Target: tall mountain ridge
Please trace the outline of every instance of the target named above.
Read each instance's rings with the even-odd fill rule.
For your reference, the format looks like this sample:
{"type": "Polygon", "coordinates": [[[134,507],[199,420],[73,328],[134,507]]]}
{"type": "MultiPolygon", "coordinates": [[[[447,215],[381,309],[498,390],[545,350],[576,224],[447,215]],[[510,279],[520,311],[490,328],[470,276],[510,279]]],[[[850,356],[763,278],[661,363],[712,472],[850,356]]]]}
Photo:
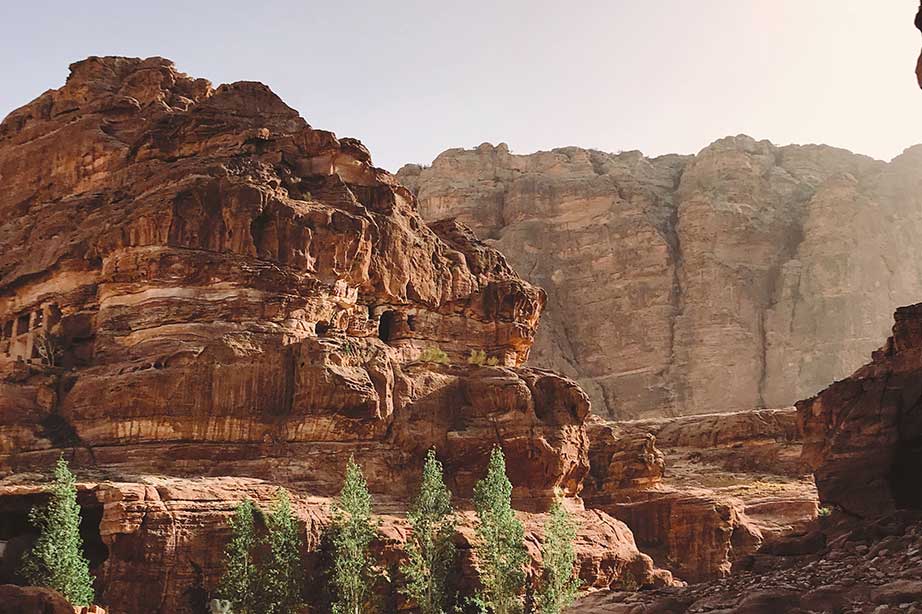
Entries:
{"type": "Polygon", "coordinates": [[[423,219],[455,218],[471,227],[486,243],[501,251],[521,276],[548,291],[548,301],[530,359],[532,365],[556,370],[577,380],[590,396],[596,413],[623,419],[787,406],[852,373],[887,339],[894,309],[922,296],[922,173],[922,147],[911,148],[888,164],[826,145],[778,146],[742,135],[718,140],[695,155],[648,158],[636,151],[613,154],[571,147],[525,155],[513,155],[505,144],[446,150],[428,167],[405,165],[396,177],[417,194],[423,219]]]}

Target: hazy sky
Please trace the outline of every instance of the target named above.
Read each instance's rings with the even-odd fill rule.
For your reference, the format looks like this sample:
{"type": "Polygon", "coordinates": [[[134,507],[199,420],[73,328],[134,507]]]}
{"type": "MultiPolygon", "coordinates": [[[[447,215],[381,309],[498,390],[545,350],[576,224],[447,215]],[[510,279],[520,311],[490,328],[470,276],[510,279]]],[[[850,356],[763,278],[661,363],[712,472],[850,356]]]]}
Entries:
{"type": "Polygon", "coordinates": [[[205,0],[13,2],[0,0],[0,117],[66,80],[68,64],[90,55],[164,56],[174,60],[182,71],[213,81],[258,80],[267,84],[314,126],[363,140],[377,164],[394,172],[404,162],[428,162],[445,148],[505,141],[519,154],[571,144],[610,151],[639,149],[650,155],[695,152],[719,137],[742,132],[780,144],[824,142],[887,160],[922,139],[922,93],[914,83],[913,71],[922,38],[912,25],[917,0],[481,0],[447,1],[353,0],[349,2],[297,0],[205,0]]]}

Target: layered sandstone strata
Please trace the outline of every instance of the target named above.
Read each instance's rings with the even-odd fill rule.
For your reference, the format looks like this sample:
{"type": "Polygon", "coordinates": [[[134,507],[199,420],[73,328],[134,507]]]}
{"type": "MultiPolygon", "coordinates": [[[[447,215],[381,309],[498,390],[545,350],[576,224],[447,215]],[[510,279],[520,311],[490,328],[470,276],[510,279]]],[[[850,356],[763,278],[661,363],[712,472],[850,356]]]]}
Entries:
{"type": "Polygon", "coordinates": [[[767,410],[614,423],[593,419],[589,427],[591,471],[583,494],[587,506],[609,513],[627,523],[644,552],[652,555],[656,564],[666,567],[683,579],[695,582],[729,575],[734,564],[766,545],[804,529],[817,514],[817,494],[812,478],[800,462],[801,442],[794,408],[779,410],[767,410]]]}
{"type": "Polygon", "coordinates": [[[777,146],[743,136],[719,140],[693,156],[645,157],[637,152],[613,154],[570,147],[527,155],[512,155],[506,145],[447,150],[428,167],[404,166],[397,177],[418,194],[421,213],[425,219],[457,218],[502,252],[522,275],[548,292],[548,303],[530,360],[536,366],[554,369],[578,380],[591,397],[596,413],[621,418],[718,412],[789,405],[857,369],[886,334],[892,310],[922,294],[922,254],[915,238],[922,233],[922,210],[916,177],[922,172],[922,148],[912,148],[889,164],[826,146],[777,146]]]}
{"type": "MultiPolygon", "coordinates": [[[[13,112],[0,125],[0,434],[0,493],[9,512],[0,540],[16,539],[26,530],[21,511],[35,499],[37,475],[65,450],[82,480],[93,480],[84,497],[90,519],[97,518],[99,594],[112,613],[191,612],[216,583],[226,515],[244,495],[260,499],[281,484],[295,492],[308,536],[317,528],[308,500],[334,495],[350,455],[363,466],[372,492],[388,499],[396,516],[415,487],[423,454],[435,445],[450,485],[462,502],[482,474],[492,445],[503,446],[522,517],[544,510],[560,494],[575,511],[589,465],[586,426],[590,400],[576,384],[554,373],[525,366],[546,294],[517,277],[501,255],[455,221],[425,224],[412,193],[374,165],[362,143],[313,128],[261,83],[220,85],[185,76],[164,59],[91,58],[73,65],[66,85],[13,112]],[[258,479],[263,486],[227,487],[224,480],[258,479]],[[487,358],[484,366],[467,362],[473,352],[487,358]]],[[[602,512],[585,512],[580,567],[589,585],[608,586],[628,567],[645,582],[666,581],[668,575],[654,575],[649,557],[639,553],[627,526],[602,512]]]]}

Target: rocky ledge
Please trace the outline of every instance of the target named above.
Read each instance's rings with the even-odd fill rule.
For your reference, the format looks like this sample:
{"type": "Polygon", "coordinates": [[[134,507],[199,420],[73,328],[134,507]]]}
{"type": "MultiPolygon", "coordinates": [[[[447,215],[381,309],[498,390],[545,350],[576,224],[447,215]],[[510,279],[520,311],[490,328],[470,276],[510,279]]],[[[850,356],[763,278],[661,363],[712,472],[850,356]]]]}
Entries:
{"type": "Polygon", "coordinates": [[[818,501],[813,478],[800,462],[801,442],[795,409],[779,409],[614,423],[592,418],[589,425],[591,470],[583,494],[586,505],[608,513],[629,524],[641,549],[685,581],[702,581],[726,576],[760,548],[802,531],[817,517],[818,501]]]}
{"type": "Polygon", "coordinates": [[[570,611],[585,614],[682,614],[700,612],[716,614],[807,614],[819,612],[836,612],[846,614],[919,614],[922,610],[922,519],[918,513],[902,512],[858,522],[849,517],[827,518],[809,533],[777,544],[759,555],[754,566],[724,579],[678,589],[665,589],[635,592],[597,592],[577,602],[570,611]]]}

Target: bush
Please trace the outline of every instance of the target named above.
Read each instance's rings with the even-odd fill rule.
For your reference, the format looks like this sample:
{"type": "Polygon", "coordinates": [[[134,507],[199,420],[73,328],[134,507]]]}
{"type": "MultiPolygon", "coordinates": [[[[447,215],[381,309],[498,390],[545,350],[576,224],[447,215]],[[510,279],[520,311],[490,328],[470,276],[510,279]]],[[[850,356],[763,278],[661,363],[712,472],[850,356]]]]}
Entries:
{"type": "Polygon", "coordinates": [[[516,614],[522,612],[525,575],[524,567],[528,559],[524,538],[524,528],[516,517],[511,505],[512,486],[506,475],[504,456],[499,446],[495,446],[491,454],[486,476],[475,485],[474,500],[477,518],[476,535],[474,550],[482,587],[479,600],[495,614],[516,614]]]}
{"type": "Polygon", "coordinates": [[[420,354],[419,360],[423,362],[432,362],[440,364],[449,364],[449,359],[447,354],[437,346],[427,348],[420,354]]]}
{"type": "Polygon", "coordinates": [[[468,363],[477,366],[497,366],[500,360],[496,357],[489,357],[484,350],[471,350],[470,356],[468,358],[468,363]]]}
{"type": "Polygon", "coordinates": [[[58,590],[72,605],[90,605],[94,599],[93,578],[89,572],[89,563],[83,555],[83,545],[79,530],[81,518],[76,498],[76,480],[66,461],[61,456],[55,467],[49,502],[43,507],[32,508],[29,516],[30,522],[38,529],[40,534],[32,549],[25,556],[22,573],[30,584],[58,590]]]}

